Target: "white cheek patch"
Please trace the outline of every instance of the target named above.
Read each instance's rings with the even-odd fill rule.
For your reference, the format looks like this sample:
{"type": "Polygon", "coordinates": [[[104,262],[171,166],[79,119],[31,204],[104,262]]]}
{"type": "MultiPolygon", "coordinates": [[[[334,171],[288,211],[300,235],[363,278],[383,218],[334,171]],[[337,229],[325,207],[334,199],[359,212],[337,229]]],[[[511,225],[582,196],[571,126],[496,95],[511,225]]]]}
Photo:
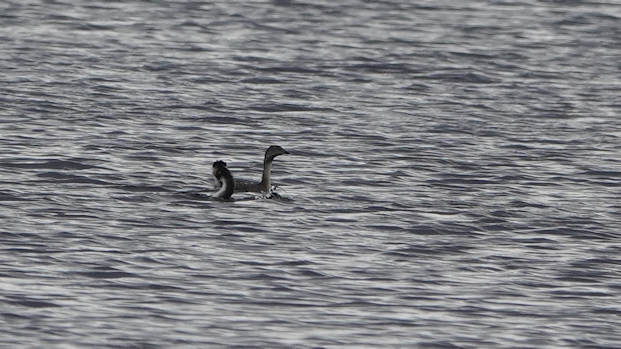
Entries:
{"type": "Polygon", "coordinates": [[[214,197],[220,198],[224,195],[226,190],[225,186],[222,185],[218,191],[213,194],[214,197]]]}

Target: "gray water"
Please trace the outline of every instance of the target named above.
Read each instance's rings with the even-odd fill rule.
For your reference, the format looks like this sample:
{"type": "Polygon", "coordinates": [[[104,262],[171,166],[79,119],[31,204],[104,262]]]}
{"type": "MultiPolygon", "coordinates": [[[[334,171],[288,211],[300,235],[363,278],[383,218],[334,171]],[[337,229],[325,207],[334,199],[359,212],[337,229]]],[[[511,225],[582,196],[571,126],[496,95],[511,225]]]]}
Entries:
{"type": "Polygon", "coordinates": [[[6,348],[621,348],[621,119],[621,4],[617,1],[360,1],[295,0],[261,1],[6,1],[0,5],[0,346],[6,348]],[[211,162],[224,159],[236,177],[259,180],[264,150],[275,143],[291,152],[276,159],[272,174],[280,199],[237,193],[231,201],[212,200],[211,162]]]}

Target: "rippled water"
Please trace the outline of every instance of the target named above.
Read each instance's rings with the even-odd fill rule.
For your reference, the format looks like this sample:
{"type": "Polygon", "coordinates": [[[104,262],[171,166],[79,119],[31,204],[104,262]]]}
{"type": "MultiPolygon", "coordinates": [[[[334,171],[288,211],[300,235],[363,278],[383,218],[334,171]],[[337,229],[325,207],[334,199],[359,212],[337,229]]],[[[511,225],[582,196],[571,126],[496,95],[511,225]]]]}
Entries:
{"type": "Polygon", "coordinates": [[[207,347],[308,348],[523,348],[527,347],[618,348],[621,344],[621,190],[621,102],[621,4],[616,1],[301,1],[293,0],[233,2],[171,1],[162,2],[12,1],[0,3],[0,233],[0,346],[10,348],[203,348],[207,347]],[[212,191],[211,162],[222,158],[236,177],[259,179],[263,152],[272,143],[292,152],[276,159],[272,173],[282,199],[266,199],[250,194],[236,194],[233,201],[216,201],[195,193],[212,191]]]}

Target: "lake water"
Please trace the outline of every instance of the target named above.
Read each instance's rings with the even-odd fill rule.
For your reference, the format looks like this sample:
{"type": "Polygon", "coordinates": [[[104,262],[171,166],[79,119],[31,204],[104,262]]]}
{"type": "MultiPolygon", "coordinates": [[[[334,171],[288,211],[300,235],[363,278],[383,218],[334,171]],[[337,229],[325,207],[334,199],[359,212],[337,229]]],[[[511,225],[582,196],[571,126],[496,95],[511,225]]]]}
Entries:
{"type": "Polygon", "coordinates": [[[322,0],[234,1],[128,1],[11,0],[0,3],[0,348],[617,348],[621,347],[621,3],[617,1],[400,1],[322,0]],[[280,199],[237,193],[230,202],[210,199],[212,162],[224,159],[235,177],[259,180],[264,150],[275,143],[292,153],[276,158],[272,174],[280,199]]]}

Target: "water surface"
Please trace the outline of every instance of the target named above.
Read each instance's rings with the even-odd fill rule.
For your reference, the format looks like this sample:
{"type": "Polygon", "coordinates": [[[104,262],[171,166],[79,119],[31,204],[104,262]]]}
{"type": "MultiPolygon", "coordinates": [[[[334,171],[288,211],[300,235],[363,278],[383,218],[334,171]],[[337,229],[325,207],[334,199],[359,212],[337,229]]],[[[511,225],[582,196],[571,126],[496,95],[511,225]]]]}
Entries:
{"type": "Polygon", "coordinates": [[[9,1],[0,4],[0,305],[0,346],[15,348],[204,348],[208,347],[305,348],[617,348],[621,342],[621,258],[620,231],[621,125],[620,118],[621,4],[611,1],[337,1],[165,2],[9,1]],[[282,199],[267,199],[250,194],[234,195],[235,201],[218,201],[194,194],[212,192],[211,163],[224,159],[236,177],[259,180],[264,149],[276,143],[292,153],[276,159],[272,173],[282,199]]]}

